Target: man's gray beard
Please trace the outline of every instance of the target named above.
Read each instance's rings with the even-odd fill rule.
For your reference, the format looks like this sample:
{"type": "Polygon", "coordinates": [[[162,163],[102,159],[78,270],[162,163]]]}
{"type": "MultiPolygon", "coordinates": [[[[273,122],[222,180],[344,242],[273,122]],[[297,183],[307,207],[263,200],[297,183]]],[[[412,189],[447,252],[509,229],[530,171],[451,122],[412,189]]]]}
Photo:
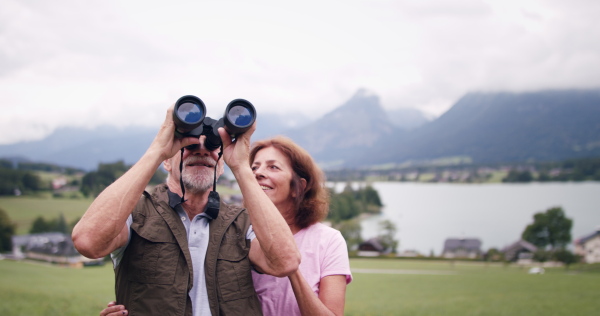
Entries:
{"type": "Polygon", "coordinates": [[[184,169],[182,176],[182,180],[185,188],[189,193],[195,194],[208,191],[212,189],[214,177],[212,172],[206,173],[205,172],[199,173],[195,173],[188,172],[184,169]]]}
{"type": "Polygon", "coordinates": [[[185,189],[192,194],[204,192],[211,190],[213,185],[214,177],[214,169],[204,169],[197,173],[191,172],[185,167],[189,164],[194,162],[198,163],[199,162],[204,161],[212,165],[216,165],[217,163],[214,159],[206,158],[200,158],[190,157],[184,161],[184,166],[182,175],[182,179],[185,189]]]}

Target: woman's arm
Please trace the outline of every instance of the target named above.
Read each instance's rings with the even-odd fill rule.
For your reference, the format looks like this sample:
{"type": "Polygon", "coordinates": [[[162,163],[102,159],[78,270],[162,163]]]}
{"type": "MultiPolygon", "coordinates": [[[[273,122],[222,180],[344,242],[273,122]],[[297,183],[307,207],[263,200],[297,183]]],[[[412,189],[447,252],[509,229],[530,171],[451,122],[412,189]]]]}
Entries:
{"type": "Polygon", "coordinates": [[[346,286],[346,275],[333,275],[324,277],[320,280],[319,291],[319,295],[316,296],[309,284],[306,281],[299,270],[288,277],[290,281],[302,315],[343,315],[344,313],[346,286]]]}
{"type": "Polygon", "coordinates": [[[117,316],[128,315],[128,310],[126,310],[124,305],[116,305],[116,302],[113,301],[108,303],[107,308],[106,308],[100,312],[100,316],[117,316]]]}

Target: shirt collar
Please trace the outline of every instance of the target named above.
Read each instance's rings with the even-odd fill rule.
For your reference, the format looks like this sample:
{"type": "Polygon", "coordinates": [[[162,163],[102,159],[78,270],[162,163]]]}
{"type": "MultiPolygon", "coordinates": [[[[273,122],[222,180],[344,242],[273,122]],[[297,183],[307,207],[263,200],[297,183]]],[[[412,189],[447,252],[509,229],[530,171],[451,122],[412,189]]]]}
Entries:
{"type": "MultiPolygon", "coordinates": [[[[181,204],[181,198],[178,194],[171,191],[167,188],[167,192],[169,201],[169,206],[178,212],[178,208],[179,209],[185,213],[185,212],[182,205],[181,204]]],[[[214,219],[211,215],[206,212],[206,208],[205,206],[204,212],[199,215],[207,217],[210,220],[214,219]]],[[[217,209],[217,213],[218,215],[218,211],[217,209]]]]}

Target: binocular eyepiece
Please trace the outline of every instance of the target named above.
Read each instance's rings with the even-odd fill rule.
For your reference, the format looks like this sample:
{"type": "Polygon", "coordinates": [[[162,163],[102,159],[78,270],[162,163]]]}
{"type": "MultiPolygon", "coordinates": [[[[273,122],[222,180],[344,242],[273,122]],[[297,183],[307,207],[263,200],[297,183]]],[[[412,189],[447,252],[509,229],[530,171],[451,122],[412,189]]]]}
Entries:
{"type": "Polygon", "coordinates": [[[188,137],[199,137],[204,134],[207,137],[204,144],[207,149],[211,151],[220,147],[222,143],[218,130],[219,127],[224,127],[231,136],[235,137],[247,131],[256,120],[256,112],[254,107],[249,101],[242,99],[235,99],[228,104],[222,118],[215,120],[206,116],[206,107],[200,98],[192,95],[187,95],[178,99],[174,106],[173,119],[176,126],[175,132],[175,136],[179,138],[188,137]]]}

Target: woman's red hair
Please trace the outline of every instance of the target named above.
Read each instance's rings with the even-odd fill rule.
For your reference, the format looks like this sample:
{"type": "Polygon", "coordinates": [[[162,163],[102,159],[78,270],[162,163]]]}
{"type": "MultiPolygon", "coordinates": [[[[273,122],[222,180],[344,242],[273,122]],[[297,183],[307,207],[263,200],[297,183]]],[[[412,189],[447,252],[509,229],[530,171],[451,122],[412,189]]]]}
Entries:
{"type": "Polygon", "coordinates": [[[252,164],[257,153],[262,149],[269,147],[273,147],[289,158],[294,174],[290,183],[291,191],[296,193],[294,199],[294,203],[296,207],[294,218],[295,224],[302,229],[319,222],[325,219],[329,210],[329,192],[325,186],[325,177],[322,171],[314,161],[308,152],[288,138],[281,136],[277,136],[272,138],[260,141],[254,143],[250,152],[250,163],[252,164]],[[301,177],[306,180],[306,185],[302,193],[301,177]]]}

